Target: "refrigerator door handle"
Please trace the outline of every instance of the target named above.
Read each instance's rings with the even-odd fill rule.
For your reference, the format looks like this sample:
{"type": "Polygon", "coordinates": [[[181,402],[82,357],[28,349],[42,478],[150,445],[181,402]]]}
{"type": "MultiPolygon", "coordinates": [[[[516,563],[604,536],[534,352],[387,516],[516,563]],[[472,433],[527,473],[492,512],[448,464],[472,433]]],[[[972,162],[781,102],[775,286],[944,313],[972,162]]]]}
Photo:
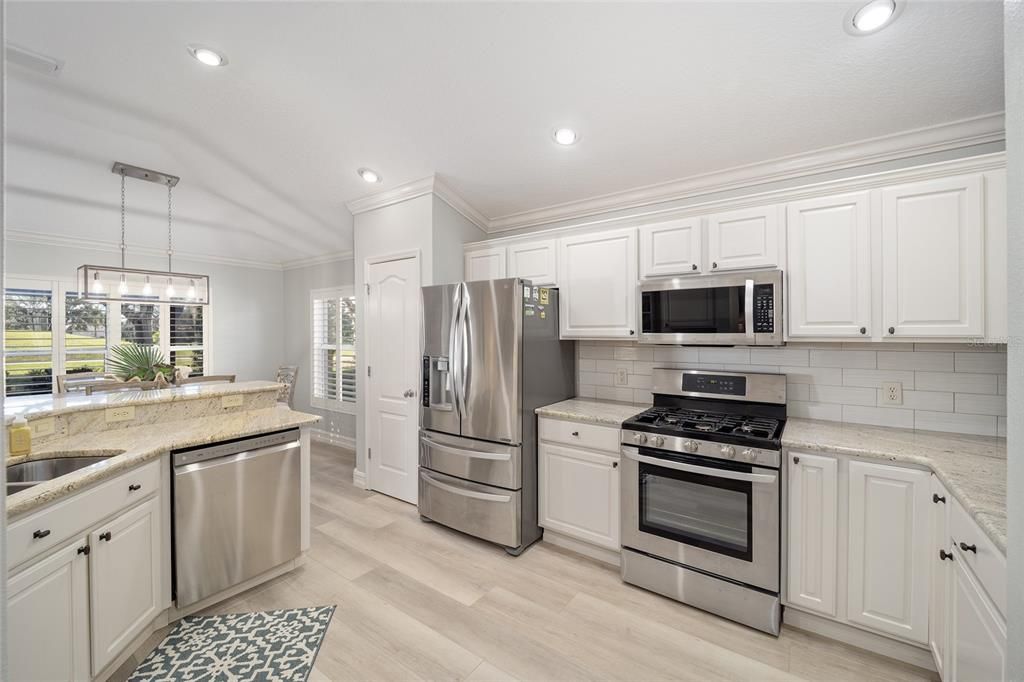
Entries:
{"type": "Polygon", "coordinates": [[[462,291],[461,298],[460,340],[461,344],[459,349],[460,355],[459,360],[461,365],[459,380],[460,386],[459,390],[461,403],[460,416],[465,420],[467,416],[467,406],[466,399],[468,386],[472,378],[470,351],[470,306],[471,302],[467,286],[463,282],[460,286],[462,291]]]}
{"type": "Polygon", "coordinates": [[[461,379],[458,371],[461,363],[459,352],[458,335],[460,331],[459,319],[462,299],[461,292],[461,284],[455,287],[452,303],[452,312],[449,333],[449,365],[448,380],[450,384],[456,411],[461,415],[460,395],[459,391],[461,379]]]}

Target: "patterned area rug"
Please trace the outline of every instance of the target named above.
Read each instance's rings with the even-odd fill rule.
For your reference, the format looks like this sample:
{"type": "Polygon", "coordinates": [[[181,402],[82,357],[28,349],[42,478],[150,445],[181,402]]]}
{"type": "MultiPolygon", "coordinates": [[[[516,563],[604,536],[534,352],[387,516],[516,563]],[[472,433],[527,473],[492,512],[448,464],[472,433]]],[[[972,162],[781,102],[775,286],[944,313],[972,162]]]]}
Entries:
{"type": "Polygon", "coordinates": [[[283,680],[303,682],[307,680],[335,609],[334,605],[306,608],[223,615],[185,617],[129,677],[130,682],[180,680],[211,682],[216,681],[283,680]]]}

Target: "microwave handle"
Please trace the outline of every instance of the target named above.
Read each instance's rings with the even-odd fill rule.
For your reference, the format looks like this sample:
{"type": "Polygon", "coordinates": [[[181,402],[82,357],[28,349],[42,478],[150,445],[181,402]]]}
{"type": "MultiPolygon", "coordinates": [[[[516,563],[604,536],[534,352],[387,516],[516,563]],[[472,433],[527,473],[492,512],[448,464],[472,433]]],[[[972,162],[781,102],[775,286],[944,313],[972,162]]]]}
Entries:
{"type": "Polygon", "coordinates": [[[754,280],[749,278],[745,280],[745,306],[744,304],[746,338],[749,344],[753,345],[755,341],[754,326],[754,280]]]}
{"type": "Polygon", "coordinates": [[[774,484],[778,478],[776,474],[766,474],[739,472],[726,469],[699,466],[640,455],[638,449],[630,447],[624,447],[620,450],[626,458],[645,464],[667,468],[679,471],[719,478],[723,478],[748,482],[774,484]]]}

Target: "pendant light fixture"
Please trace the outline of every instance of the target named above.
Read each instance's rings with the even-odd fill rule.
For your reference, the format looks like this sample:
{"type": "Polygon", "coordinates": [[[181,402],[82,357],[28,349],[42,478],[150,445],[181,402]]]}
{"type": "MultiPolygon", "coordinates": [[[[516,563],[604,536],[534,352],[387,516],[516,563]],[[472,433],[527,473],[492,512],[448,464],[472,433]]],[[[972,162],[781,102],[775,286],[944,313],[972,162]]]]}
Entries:
{"type": "Polygon", "coordinates": [[[209,277],[205,275],[174,272],[172,268],[173,245],[172,238],[172,190],[179,181],[179,177],[118,162],[112,166],[112,172],[121,176],[121,264],[119,268],[90,265],[83,265],[78,268],[78,288],[80,298],[101,301],[119,301],[149,303],[172,303],[196,305],[209,305],[209,277]],[[167,186],[167,271],[136,269],[126,267],[126,216],[125,183],[129,177],[167,186]]]}

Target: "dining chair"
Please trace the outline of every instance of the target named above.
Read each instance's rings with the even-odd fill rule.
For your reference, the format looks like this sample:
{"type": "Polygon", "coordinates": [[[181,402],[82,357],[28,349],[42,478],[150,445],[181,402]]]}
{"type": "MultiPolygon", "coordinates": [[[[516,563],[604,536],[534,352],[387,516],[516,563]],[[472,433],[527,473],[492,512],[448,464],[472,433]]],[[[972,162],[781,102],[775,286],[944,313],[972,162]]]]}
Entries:
{"type": "Polygon", "coordinates": [[[61,395],[73,392],[80,392],[84,391],[88,385],[113,381],[119,381],[115,375],[104,372],[76,372],[68,374],[61,374],[56,376],[56,389],[55,394],[61,395]]]}
{"type": "Polygon", "coordinates": [[[298,366],[280,366],[277,371],[275,381],[286,386],[281,391],[278,402],[286,403],[290,408],[293,407],[294,388],[297,381],[298,370],[298,366]]]}

